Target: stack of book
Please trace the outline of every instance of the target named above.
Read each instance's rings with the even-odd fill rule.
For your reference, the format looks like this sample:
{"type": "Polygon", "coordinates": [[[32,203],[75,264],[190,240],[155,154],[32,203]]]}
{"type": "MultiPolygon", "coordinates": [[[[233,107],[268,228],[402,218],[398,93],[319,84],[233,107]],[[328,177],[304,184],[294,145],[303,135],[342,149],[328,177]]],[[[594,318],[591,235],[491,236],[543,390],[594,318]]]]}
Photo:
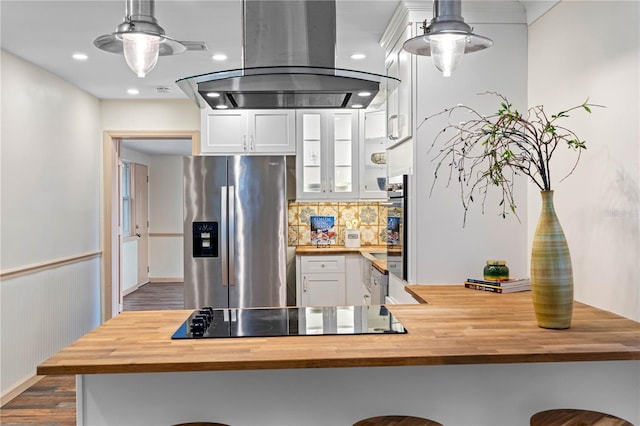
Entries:
{"type": "Polygon", "coordinates": [[[469,278],[465,282],[465,287],[472,289],[497,293],[508,293],[526,291],[530,291],[530,282],[529,278],[517,279],[512,279],[500,281],[495,281],[469,278]]]}

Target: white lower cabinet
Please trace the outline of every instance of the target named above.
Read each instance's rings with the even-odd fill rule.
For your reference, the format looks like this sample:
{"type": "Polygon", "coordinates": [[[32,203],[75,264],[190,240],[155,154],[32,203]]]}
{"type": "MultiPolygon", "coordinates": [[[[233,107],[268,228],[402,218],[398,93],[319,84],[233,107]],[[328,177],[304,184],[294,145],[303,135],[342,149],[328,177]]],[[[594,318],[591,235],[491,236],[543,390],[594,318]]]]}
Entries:
{"type": "Polygon", "coordinates": [[[303,274],[302,281],[302,297],[301,301],[303,306],[329,306],[344,305],[344,297],[345,277],[343,273],[331,273],[329,274],[303,274]]]}
{"type": "Polygon", "coordinates": [[[330,255],[324,256],[313,255],[309,256],[297,256],[298,273],[297,288],[297,305],[302,306],[332,306],[345,305],[346,299],[345,256],[339,255],[330,255]]]}
{"type": "Polygon", "coordinates": [[[362,256],[358,254],[349,254],[345,255],[297,255],[297,295],[296,300],[298,306],[329,306],[352,305],[362,305],[365,299],[363,294],[361,272],[361,262],[362,256]]]}
{"type": "Polygon", "coordinates": [[[345,255],[346,267],[346,305],[356,305],[369,304],[362,301],[365,300],[362,288],[362,275],[361,271],[363,258],[360,254],[350,254],[345,255]]]}

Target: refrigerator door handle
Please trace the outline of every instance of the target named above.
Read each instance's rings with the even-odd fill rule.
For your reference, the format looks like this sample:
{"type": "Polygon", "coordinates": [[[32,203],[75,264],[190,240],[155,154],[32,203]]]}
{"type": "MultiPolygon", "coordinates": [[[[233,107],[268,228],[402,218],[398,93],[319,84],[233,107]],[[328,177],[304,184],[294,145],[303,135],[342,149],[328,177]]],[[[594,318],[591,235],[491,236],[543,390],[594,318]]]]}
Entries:
{"type": "Polygon", "coordinates": [[[229,201],[228,214],[229,231],[228,240],[228,263],[229,267],[228,276],[228,284],[231,286],[235,286],[235,235],[236,237],[235,228],[235,187],[231,185],[228,188],[228,197],[229,201]]]}
{"type": "Polygon", "coordinates": [[[227,243],[228,239],[227,222],[227,205],[228,191],[227,186],[221,186],[221,221],[221,241],[222,283],[223,286],[228,286],[228,269],[227,264],[228,254],[228,247],[227,243]]]}

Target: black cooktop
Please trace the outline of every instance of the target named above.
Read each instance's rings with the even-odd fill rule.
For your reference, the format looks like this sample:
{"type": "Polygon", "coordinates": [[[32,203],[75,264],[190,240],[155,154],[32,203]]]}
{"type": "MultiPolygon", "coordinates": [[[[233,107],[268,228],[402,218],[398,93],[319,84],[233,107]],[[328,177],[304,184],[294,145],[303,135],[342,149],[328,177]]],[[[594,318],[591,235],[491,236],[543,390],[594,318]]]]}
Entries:
{"type": "Polygon", "coordinates": [[[276,336],[328,335],[389,334],[400,334],[408,332],[402,325],[388,310],[384,305],[365,306],[301,307],[266,308],[244,308],[214,309],[207,307],[196,310],[189,317],[175,332],[171,339],[276,336]]]}

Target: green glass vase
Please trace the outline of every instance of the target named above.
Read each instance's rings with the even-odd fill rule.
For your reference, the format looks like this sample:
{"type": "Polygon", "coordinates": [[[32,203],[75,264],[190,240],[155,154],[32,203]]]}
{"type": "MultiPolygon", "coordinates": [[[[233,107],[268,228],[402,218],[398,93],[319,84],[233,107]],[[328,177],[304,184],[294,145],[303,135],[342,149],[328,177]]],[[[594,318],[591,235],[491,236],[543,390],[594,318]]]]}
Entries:
{"type": "Polygon", "coordinates": [[[506,261],[500,260],[488,260],[483,270],[483,274],[484,280],[497,281],[505,281],[509,279],[509,269],[506,264],[506,261]]]}

